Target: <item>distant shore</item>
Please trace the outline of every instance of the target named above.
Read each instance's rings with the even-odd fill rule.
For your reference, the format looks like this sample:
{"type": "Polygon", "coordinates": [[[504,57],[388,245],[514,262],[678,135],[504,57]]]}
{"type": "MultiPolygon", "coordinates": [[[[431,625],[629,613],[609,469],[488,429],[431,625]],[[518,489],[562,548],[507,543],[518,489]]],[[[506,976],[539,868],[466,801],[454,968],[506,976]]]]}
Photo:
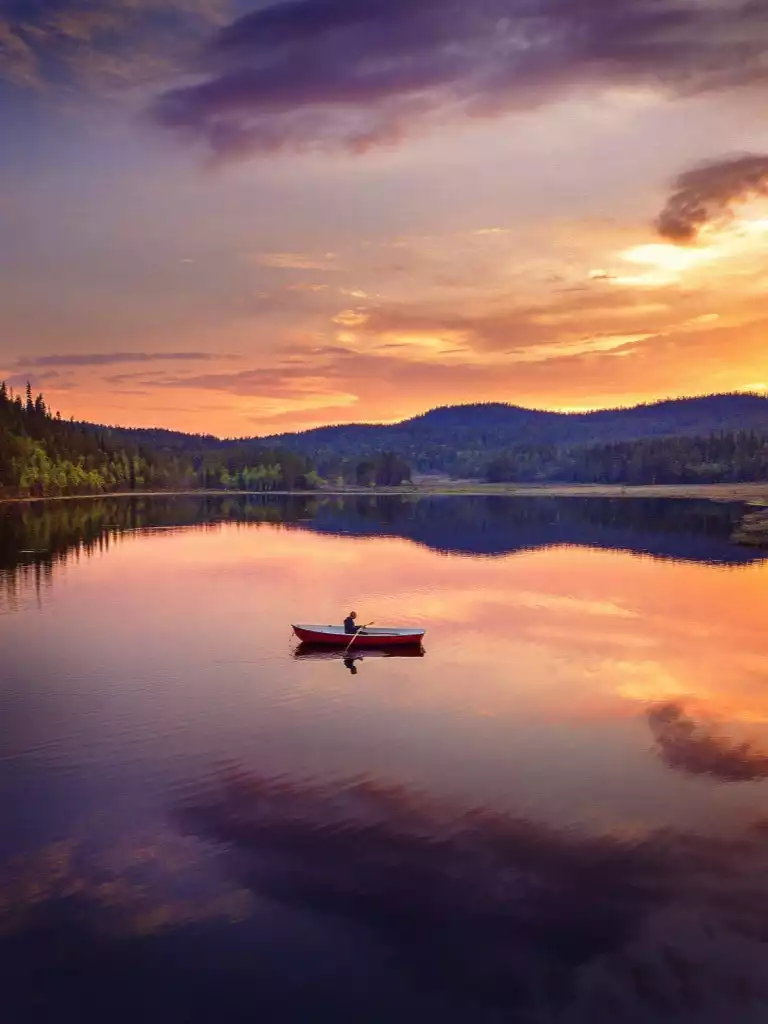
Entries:
{"type": "Polygon", "coordinates": [[[419,485],[409,492],[420,495],[439,494],[451,494],[477,496],[498,494],[509,496],[532,497],[538,496],[547,497],[667,498],[700,499],[727,502],[745,502],[768,505],[768,483],[696,484],[624,485],[598,484],[487,484],[466,480],[434,484],[426,483],[419,485]]]}
{"type": "Polygon", "coordinates": [[[259,492],[249,491],[200,489],[196,490],[124,491],[90,495],[0,498],[0,504],[10,504],[112,498],[264,496],[269,497],[314,497],[405,496],[416,498],[435,496],[458,496],[477,497],[488,496],[529,497],[660,498],[695,499],[723,502],[739,502],[768,506],[768,483],[636,485],[632,486],[601,484],[489,484],[468,480],[455,481],[424,482],[410,486],[370,488],[352,487],[327,489],[259,492]]]}

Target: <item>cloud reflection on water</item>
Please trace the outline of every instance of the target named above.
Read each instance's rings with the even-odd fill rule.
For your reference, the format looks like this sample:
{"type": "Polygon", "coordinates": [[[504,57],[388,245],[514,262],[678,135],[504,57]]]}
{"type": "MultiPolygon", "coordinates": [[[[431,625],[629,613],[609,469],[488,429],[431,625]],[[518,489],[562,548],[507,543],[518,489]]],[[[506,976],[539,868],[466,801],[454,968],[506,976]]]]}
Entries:
{"type": "MultiPolygon", "coordinates": [[[[635,507],[565,506],[557,525],[549,517],[559,506],[456,502],[432,525],[422,511],[417,523],[425,538],[322,536],[310,529],[322,515],[375,534],[387,517],[373,505],[316,509],[310,526],[283,527],[308,509],[271,502],[170,502],[68,503],[8,517],[4,565],[21,598],[40,575],[44,607],[8,611],[8,659],[17,707],[6,708],[6,771],[16,799],[9,843],[27,829],[72,831],[68,808],[87,807],[112,835],[133,814],[169,810],[194,856],[166,872],[152,838],[104,863],[75,850],[62,865],[41,854],[0,882],[0,916],[7,924],[0,962],[25,967],[32,977],[113,978],[117,964],[134,989],[138,979],[172,1006],[183,986],[190,1021],[232,1018],[231,1009],[303,1023],[338,997],[337,1021],[520,1021],[528,1024],[764,1022],[768,1003],[768,841],[759,786],[712,785],[764,777],[761,748],[731,736],[766,730],[764,603],[768,565],[707,565],[702,555],[724,551],[719,509],[693,533],[644,522],[635,507]],[[351,587],[357,604],[395,622],[407,611],[429,621],[429,658],[369,661],[356,679],[331,659],[291,659],[287,624],[298,609],[346,608],[351,587]],[[308,996],[297,993],[296,946],[288,941],[269,959],[277,918],[312,921],[338,974],[308,996]],[[390,964],[408,997],[371,982],[372,999],[394,998],[397,1014],[353,1012],[346,987],[390,964]],[[446,546],[453,536],[482,550],[514,550],[510,557],[446,558],[425,545],[446,546]],[[197,854],[214,849],[219,886],[200,896],[197,854]],[[241,960],[225,984],[212,961],[225,943],[241,960]],[[354,968],[338,951],[341,940],[362,948],[354,968]],[[208,778],[209,765],[225,756],[240,766],[208,778]],[[647,550],[680,552],[685,561],[647,557],[647,550]],[[439,1014],[415,1011],[445,993],[439,1014]],[[607,551],[591,547],[593,515],[607,551]],[[249,919],[231,924],[232,909],[248,908],[249,919]],[[614,534],[607,511],[629,527],[614,534]],[[210,1006],[226,990],[227,1009],[210,1006]],[[273,1005],[263,993],[271,971],[273,1005]]],[[[129,994],[118,987],[124,1020],[142,1019],[129,994]]],[[[417,536],[405,516],[401,534],[417,536]]]]}
{"type": "MultiPolygon", "coordinates": [[[[351,992],[367,956],[370,979],[385,965],[397,982],[389,996],[402,1021],[421,1019],[415,1009],[439,994],[446,1022],[521,1020],[531,1024],[583,1024],[604,1019],[630,1024],[723,1024],[764,1021],[768,998],[768,824],[760,820],[730,836],[713,837],[672,829],[617,829],[596,833],[550,827],[528,817],[451,804],[407,787],[365,777],[320,784],[288,777],[266,777],[234,765],[213,774],[170,808],[180,836],[146,837],[90,859],[76,843],[61,843],[5,870],[0,880],[0,949],[7,963],[24,964],[33,949],[37,974],[67,980],[58,1013],[68,1013],[87,988],[95,1001],[114,998],[105,988],[110,976],[157,988],[155,995],[167,1013],[186,1005],[185,1022],[208,1020],[221,964],[210,952],[211,941],[234,942],[241,958],[249,947],[262,955],[274,933],[277,907],[291,919],[326,923],[326,943],[336,949],[341,988],[337,1021],[357,1020],[354,997],[345,1005],[344,970],[351,992]],[[201,863],[215,861],[221,891],[200,901],[201,863]],[[195,946],[200,925],[220,927],[237,927],[229,941],[219,929],[195,946]],[[343,942],[357,944],[360,962],[345,961],[343,942]],[[172,964],[184,958],[182,975],[172,964]]],[[[225,1004],[239,1009],[238,1021],[268,1006],[287,979],[273,979],[274,991],[259,991],[260,966],[236,975],[225,1004]]],[[[288,1020],[304,1020],[319,1008],[298,987],[281,995],[288,1020]]],[[[9,975],[7,992],[14,1006],[34,1006],[34,993],[18,993],[19,978],[9,975]]],[[[136,992],[125,992],[115,1020],[137,1005],[136,992]]]]}
{"type": "Polygon", "coordinates": [[[598,1020],[694,1022],[761,1019],[748,1015],[768,1006],[768,883],[768,828],[759,822],[730,838],[708,838],[669,829],[587,835],[481,809],[450,807],[411,790],[366,779],[320,785],[289,779],[270,779],[232,767],[180,809],[181,826],[228,849],[236,883],[291,908],[322,915],[372,932],[420,984],[446,989],[460,1013],[476,1013],[475,1020],[509,1019],[566,1024],[598,1020]]]}
{"type": "Polygon", "coordinates": [[[749,741],[736,742],[717,732],[714,724],[697,721],[680,704],[670,701],[654,705],[647,712],[648,721],[662,759],[668,767],[694,775],[709,775],[720,782],[742,782],[768,778],[768,755],[749,741]]]}

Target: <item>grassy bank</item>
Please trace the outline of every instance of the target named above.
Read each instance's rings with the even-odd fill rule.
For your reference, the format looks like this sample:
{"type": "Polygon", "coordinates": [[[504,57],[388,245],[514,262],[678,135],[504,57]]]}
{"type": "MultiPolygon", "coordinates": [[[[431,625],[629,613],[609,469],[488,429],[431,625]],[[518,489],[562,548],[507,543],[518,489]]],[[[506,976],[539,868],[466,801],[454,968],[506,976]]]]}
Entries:
{"type": "Polygon", "coordinates": [[[144,491],[112,492],[108,494],[47,497],[0,498],[0,503],[95,499],[107,497],[138,498],[181,496],[204,496],[219,497],[263,494],[276,497],[295,496],[317,497],[330,496],[348,496],[405,495],[413,497],[449,495],[476,496],[497,495],[530,497],[677,498],[749,503],[768,506],[768,483],[644,485],[631,486],[592,484],[548,484],[544,485],[490,484],[469,480],[457,481],[425,482],[413,486],[368,488],[353,487],[299,491],[278,491],[262,492],[227,490],[144,491]]]}
{"type": "Polygon", "coordinates": [[[449,494],[482,495],[500,494],[510,496],[582,497],[673,498],[705,499],[724,502],[741,501],[768,505],[768,483],[718,484],[677,484],[628,486],[601,484],[549,484],[543,485],[519,484],[488,484],[471,481],[451,481],[438,484],[421,484],[410,493],[421,494],[449,494]]]}
{"type": "Polygon", "coordinates": [[[733,541],[739,544],[753,547],[768,548],[768,510],[761,510],[746,514],[732,536],[733,541]]]}

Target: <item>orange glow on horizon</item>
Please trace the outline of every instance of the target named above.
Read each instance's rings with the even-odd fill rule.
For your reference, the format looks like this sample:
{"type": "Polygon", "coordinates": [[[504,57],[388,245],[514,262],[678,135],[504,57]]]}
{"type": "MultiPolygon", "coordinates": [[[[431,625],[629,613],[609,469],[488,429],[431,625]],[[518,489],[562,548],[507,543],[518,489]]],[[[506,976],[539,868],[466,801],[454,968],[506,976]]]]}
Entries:
{"type": "MultiPolygon", "coordinates": [[[[296,325],[272,338],[256,318],[190,332],[189,358],[179,359],[138,341],[120,346],[126,355],[79,352],[73,344],[71,361],[26,371],[8,361],[0,372],[21,390],[26,376],[65,417],[126,426],[160,427],[232,437],[259,436],[348,422],[395,423],[439,406],[494,401],[539,409],[586,411],[724,391],[764,390],[766,377],[764,292],[768,279],[763,265],[768,206],[759,203],[746,205],[730,223],[704,230],[695,245],[677,245],[601,222],[548,225],[532,232],[522,248],[514,232],[503,228],[389,241],[409,274],[376,290],[361,254],[359,281],[343,253],[333,257],[344,284],[296,280],[264,295],[266,300],[297,305],[296,325]],[[458,278],[460,289],[435,281],[436,267],[458,278]],[[253,343],[254,332],[269,343],[263,355],[253,343]],[[464,269],[469,256],[478,264],[464,269]]],[[[328,253],[286,253],[268,266],[304,273],[327,263],[328,253]]]]}

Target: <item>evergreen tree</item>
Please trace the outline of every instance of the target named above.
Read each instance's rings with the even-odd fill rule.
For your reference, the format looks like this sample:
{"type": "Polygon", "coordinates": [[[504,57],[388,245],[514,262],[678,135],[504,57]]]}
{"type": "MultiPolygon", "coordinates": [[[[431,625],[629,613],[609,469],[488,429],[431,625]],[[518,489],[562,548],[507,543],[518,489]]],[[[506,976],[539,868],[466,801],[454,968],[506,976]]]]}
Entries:
{"type": "Polygon", "coordinates": [[[41,394],[33,402],[30,384],[25,404],[5,384],[0,389],[0,496],[54,496],[62,494],[95,494],[146,487],[150,489],[194,489],[204,484],[253,490],[289,489],[319,486],[321,482],[308,459],[286,450],[276,451],[250,445],[222,445],[214,439],[190,438],[189,451],[171,450],[135,442],[130,431],[120,432],[78,424],[51,415],[41,394]]]}

